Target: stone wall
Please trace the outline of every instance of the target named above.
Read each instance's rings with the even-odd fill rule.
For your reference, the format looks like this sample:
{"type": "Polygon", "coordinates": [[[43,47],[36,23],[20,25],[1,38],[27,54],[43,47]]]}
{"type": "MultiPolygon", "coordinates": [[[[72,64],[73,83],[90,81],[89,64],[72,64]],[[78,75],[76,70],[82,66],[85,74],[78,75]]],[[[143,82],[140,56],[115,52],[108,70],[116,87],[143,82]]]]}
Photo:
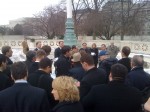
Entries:
{"type": "MultiPolygon", "coordinates": [[[[80,47],[82,43],[85,42],[87,43],[88,47],[91,47],[93,43],[96,43],[98,48],[99,46],[100,48],[101,44],[106,44],[106,46],[110,45],[110,42],[114,42],[115,45],[119,47],[120,50],[123,46],[129,46],[131,48],[131,52],[145,54],[149,55],[150,53],[150,42],[133,41],[125,41],[113,40],[107,41],[109,40],[88,40],[84,41],[80,41],[78,42],[80,47]]],[[[30,40],[27,41],[30,49],[34,49],[35,48],[35,44],[37,41],[41,41],[42,43],[42,45],[49,45],[53,48],[51,49],[58,47],[58,45],[59,41],[63,41],[61,40],[35,40],[35,42],[30,42],[30,40]]],[[[21,49],[22,48],[22,44],[23,40],[0,40],[0,48],[5,45],[8,45],[12,47],[13,48],[17,48],[21,49]]]]}

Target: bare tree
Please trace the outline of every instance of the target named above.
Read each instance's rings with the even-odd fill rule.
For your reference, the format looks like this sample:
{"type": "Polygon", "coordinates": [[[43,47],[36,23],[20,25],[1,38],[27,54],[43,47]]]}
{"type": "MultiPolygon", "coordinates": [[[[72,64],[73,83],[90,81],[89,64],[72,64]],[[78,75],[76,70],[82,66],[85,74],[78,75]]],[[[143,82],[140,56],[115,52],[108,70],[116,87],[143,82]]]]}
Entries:
{"type": "Polygon", "coordinates": [[[134,2],[127,0],[116,1],[98,0],[94,0],[88,1],[90,0],[84,0],[87,7],[91,8],[92,9],[89,13],[86,19],[85,21],[84,19],[84,23],[82,28],[84,28],[90,32],[92,32],[97,35],[98,34],[101,39],[106,39],[110,40],[113,36],[117,35],[121,35],[122,39],[124,35],[134,34],[138,34],[138,32],[139,32],[143,22],[143,19],[139,18],[141,17],[141,10],[143,9],[147,2],[142,0],[134,0],[134,2]],[[89,24],[88,27],[87,29],[87,24],[89,24]],[[88,30],[92,30],[90,31],[88,30]],[[85,24],[85,27],[84,26],[85,24]]]}
{"type": "MultiPolygon", "coordinates": [[[[133,0],[122,0],[115,2],[117,1],[107,0],[72,0],[73,10],[73,15],[75,27],[75,31],[76,35],[85,35],[83,34],[97,36],[102,39],[106,39],[110,40],[113,36],[117,35],[121,35],[121,36],[123,40],[124,35],[138,35],[142,27],[144,19],[143,20],[144,14],[143,12],[142,14],[142,10],[145,6],[147,2],[144,0],[134,0],[134,2],[131,1],[133,0]]],[[[33,29],[33,32],[37,32],[35,33],[40,35],[45,36],[49,38],[54,38],[52,37],[57,36],[64,35],[65,31],[66,13],[66,4],[65,0],[62,0],[58,6],[51,6],[47,8],[46,8],[41,12],[39,14],[35,15],[35,17],[32,21],[29,22],[33,29]]]]}
{"type": "Polygon", "coordinates": [[[41,12],[35,15],[34,14],[34,19],[31,21],[26,21],[26,25],[27,24],[32,26],[35,33],[42,36],[45,36],[50,39],[54,38],[56,36],[64,35],[65,29],[66,13],[65,13],[63,8],[59,6],[50,6],[46,8],[41,12]]]}

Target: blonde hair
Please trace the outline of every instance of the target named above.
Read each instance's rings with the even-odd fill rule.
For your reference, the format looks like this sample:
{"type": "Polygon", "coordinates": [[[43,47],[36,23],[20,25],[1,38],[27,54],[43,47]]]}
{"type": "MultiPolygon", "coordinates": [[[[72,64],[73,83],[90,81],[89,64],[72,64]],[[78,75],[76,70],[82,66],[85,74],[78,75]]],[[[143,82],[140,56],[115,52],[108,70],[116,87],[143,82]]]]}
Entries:
{"type": "Polygon", "coordinates": [[[75,101],[79,101],[80,97],[79,96],[79,91],[75,83],[77,83],[74,81],[76,80],[71,77],[65,76],[60,76],[53,80],[52,85],[53,89],[57,90],[58,91],[59,99],[60,102],[65,101],[73,101],[71,102],[75,101]]]}

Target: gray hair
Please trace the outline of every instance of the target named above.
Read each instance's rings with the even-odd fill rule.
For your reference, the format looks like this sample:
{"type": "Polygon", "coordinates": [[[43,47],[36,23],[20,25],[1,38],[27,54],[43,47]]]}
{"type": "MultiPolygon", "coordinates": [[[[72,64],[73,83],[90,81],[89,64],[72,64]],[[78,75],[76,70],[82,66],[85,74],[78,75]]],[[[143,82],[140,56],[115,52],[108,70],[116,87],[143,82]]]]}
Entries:
{"type": "Polygon", "coordinates": [[[2,52],[5,56],[7,52],[10,52],[8,51],[12,48],[9,46],[3,46],[1,52],[2,50],[2,52]]]}
{"type": "Polygon", "coordinates": [[[133,60],[131,60],[133,65],[139,67],[143,67],[144,63],[143,56],[139,55],[134,55],[132,59],[133,60]]]}

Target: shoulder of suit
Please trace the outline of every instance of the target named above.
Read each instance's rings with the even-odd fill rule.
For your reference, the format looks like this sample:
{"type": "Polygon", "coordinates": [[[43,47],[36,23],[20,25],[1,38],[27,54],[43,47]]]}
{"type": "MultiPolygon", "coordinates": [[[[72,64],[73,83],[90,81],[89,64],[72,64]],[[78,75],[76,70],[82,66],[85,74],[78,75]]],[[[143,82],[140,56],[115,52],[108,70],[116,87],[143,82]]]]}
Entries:
{"type": "Polygon", "coordinates": [[[36,87],[35,87],[31,85],[28,86],[31,88],[32,88],[32,90],[45,93],[44,89],[43,89],[36,87]]]}

